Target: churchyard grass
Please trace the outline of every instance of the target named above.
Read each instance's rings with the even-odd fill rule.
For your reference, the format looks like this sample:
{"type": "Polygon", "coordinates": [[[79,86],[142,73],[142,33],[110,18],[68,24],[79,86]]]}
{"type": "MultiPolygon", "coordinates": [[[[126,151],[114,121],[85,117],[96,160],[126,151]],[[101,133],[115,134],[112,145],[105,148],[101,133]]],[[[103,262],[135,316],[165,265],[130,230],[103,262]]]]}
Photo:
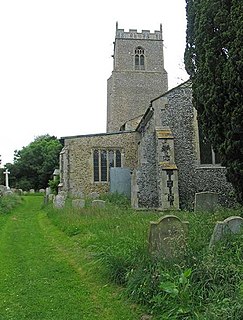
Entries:
{"type": "Polygon", "coordinates": [[[21,320],[25,319],[34,320],[75,320],[114,319],[118,320],[123,319],[140,319],[142,311],[136,305],[131,303],[121,295],[120,288],[105,281],[99,275],[92,272],[96,267],[96,262],[87,254],[93,252],[87,250],[83,252],[82,248],[74,241],[74,237],[69,237],[54,226],[46,216],[46,212],[42,209],[43,197],[30,195],[25,197],[22,204],[7,214],[0,215],[0,250],[1,254],[0,265],[0,320],[21,320]]]}
{"type": "Polygon", "coordinates": [[[243,318],[243,234],[229,236],[219,242],[214,249],[209,250],[209,243],[216,221],[221,221],[230,216],[242,216],[242,210],[219,210],[215,213],[172,212],[182,220],[190,222],[185,257],[174,261],[152,260],[148,253],[148,240],[149,222],[157,220],[166,213],[147,211],[135,211],[130,208],[126,199],[118,196],[103,197],[106,202],[106,208],[92,208],[88,201],[85,208],[75,209],[68,205],[63,209],[53,209],[52,204],[41,208],[43,197],[31,195],[24,198],[24,202],[9,213],[0,214],[0,319],[6,320],[39,319],[43,320],[82,319],[132,320],[139,319],[143,313],[152,314],[152,319],[196,319],[203,320],[230,319],[239,320],[243,318]]]}
{"type": "Polygon", "coordinates": [[[243,319],[243,234],[230,236],[221,241],[213,250],[209,250],[209,243],[216,221],[221,221],[230,216],[242,215],[242,210],[219,210],[215,213],[173,212],[182,220],[189,221],[189,232],[187,242],[187,248],[184,258],[174,261],[154,261],[148,254],[148,233],[150,221],[155,221],[165,213],[132,210],[124,199],[115,196],[106,198],[106,208],[93,208],[88,204],[86,208],[74,209],[68,206],[64,209],[55,210],[50,207],[46,208],[50,221],[73,240],[93,263],[92,267],[99,276],[123,287],[123,292],[136,303],[145,306],[147,311],[153,315],[153,319],[199,319],[203,320],[230,319],[238,320],[243,319]]]}

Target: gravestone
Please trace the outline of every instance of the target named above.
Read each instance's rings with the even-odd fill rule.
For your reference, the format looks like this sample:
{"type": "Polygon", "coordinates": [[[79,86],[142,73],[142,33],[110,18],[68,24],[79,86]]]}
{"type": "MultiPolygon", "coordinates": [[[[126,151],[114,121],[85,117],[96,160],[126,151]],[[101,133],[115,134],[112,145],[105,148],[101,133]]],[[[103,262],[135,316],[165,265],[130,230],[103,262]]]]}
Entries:
{"type": "Polygon", "coordinates": [[[17,189],[16,192],[18,195],[22,195],[23,194],[23,190],[21,189],[17,189]]]}
{"type": "Polygon", "coordinates": [[[93,200],[92,203],[92,207],[103,208],[105,207],[105,201],[101,200],[93,200]]]}
{"type": "Polygon", "coordinates": [[[215,192],[200,192],[195,194],[195,200],[194,211],[197,212],[201,212],[205,211],[210,212],[214,212],[216,209],[218,205],[218,194],[215,192]]]}
{"type": "Polygon", "coordinates": [[[150,254],[154,257],[168,260],[177,258],[183,256],[184,252],[186,248],[186,242],[188,231],[188,222],[183,222],[177,217],[173,215],[166,215],[158,220],[158,222],[150,222],[149,241],[149,250],[150,254]]]}
{"type": "Polygon", "coordinates": [[[32,194],[36,192],[35,191],[34,189],[30,189],[29,192],[30,193],[32,194]]]}
{"type": "Polygon", "coordinates": [[[243,218],[242,218],[238,216],[232,216],[222,221],[216,223],[210,242],[209,247],[210,248],[211,248],[226,235],[229,234],[237,234],[243,231],[243,218]]]}
{"type": "Polygon", "coordinates": [[[76,190],[78,191],[73,191],[72,193],[72,197],[78,199],[82,199],[84,196],[82,191],[80,190],[76,190]]]}
{"type": "Polygon", "coordinates": [[[59,190],[58,195],[62,196],[66,199],[68,195],[69,194],[65,191],[60,191],[59,190]]]}
{"type": "Polygon", "coordinates": [[[3,185],[0,185],[0,195],[2,195],[7,191],[7,187],[3,185]]]}
{"type": "Polygon", "coordinates": [[[51,188],[49,187],[48,186],[45,190],[46,195],[49,196],[47,195],[51,194],[51,188]]]}
{"type": "Polygon", "coordinates": [[[59,195],[59,194],[55,196],[53,200],[53,204],[54,208],[58,208],[59,209],[64,208],[65,204],[66,197],[63,195],[59,195]]]}
{"type": "Polygon", "coordinates": [[[89,198],[94,199],[98,199],[99,197],[99,193],[97,192],[92,192],[89,194],[89,198]]]}
{"type": "Polygon", "coordinates": [[[75,208],[84,208],[85,206],[85,200],[83,199],[73,199],[72,202],[72,207],[75,208]]]}
{"type": "Polygon", "coordinates": [[[110,192],[113,193],[123,194],[127,196],[130,200],[131,198],[131,170],[128,168],[127,168],[114,167],[110,168],[110,192]]]}
{"type": "Polygon", "coordinates": [[[45,193],[45,189],[41,188],[40,190],[39,188],[39,193],[45,193]]]}

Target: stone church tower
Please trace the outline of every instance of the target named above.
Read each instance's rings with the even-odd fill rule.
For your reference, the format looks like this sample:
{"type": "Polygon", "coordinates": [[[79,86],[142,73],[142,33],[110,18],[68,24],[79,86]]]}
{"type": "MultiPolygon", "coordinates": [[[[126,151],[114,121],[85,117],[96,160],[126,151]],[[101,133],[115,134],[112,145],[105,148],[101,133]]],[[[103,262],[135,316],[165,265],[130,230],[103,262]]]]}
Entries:
{"type": "Polygon", "coordinates": [[[162,33],[162,25],[160,25],[160,30],[152,33],[148,30],[143,30],[139,34],[136,29],[130,29],[129,32],[125,32],[124,29],[118,29],[118,22],[116,25],[116,33],[114,45],[114,61],[112,74],[107,83],[107,133],[119,131],[122,126],[125,129],[134,129],[141,118],[149,106],[150,101],[155,98],[164,93],[168,90],[168,84],[167,73],[164,68],[163,42],[162,33]],[[129,121],[131,122],[130,127],[123,126],[129,121]]]}

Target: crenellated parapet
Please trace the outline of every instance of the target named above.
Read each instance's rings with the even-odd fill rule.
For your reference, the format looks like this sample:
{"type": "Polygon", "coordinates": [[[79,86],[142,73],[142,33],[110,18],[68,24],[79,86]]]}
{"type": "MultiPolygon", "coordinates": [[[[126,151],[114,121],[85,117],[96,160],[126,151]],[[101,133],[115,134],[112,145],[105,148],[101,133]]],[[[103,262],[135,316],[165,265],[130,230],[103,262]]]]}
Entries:
{"type": "Polygon", "coordinates": [[[142,30],[142,32],[138,32],[137,29],[129,29],[129,31],[127,32],[123,30],[125,29],[119,29],[118,27],[118,23],[116,23],[116,38],[129,39],[143,39],[158,40],[162,40],[162,24],[160,24],[160,30],[158,31],[150,32],[150,30],[142,30]]]}

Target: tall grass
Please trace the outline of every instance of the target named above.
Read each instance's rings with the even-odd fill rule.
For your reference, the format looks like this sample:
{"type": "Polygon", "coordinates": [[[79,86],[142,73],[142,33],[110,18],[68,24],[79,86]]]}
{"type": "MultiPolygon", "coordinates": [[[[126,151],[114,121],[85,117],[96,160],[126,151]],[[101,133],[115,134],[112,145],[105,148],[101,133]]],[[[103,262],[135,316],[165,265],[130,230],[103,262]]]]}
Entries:
{"type": "Polygon", "coordinates": [[[189,222],[189,232],[186,252],[184,258],[178,261],[154,261],[148,254],[148,240],[149,222],[156,220],[166,213],[160,212],[138,212],[131,209],[125,199],[117,195],[106,197],[107,207],[102,209],[88,207],[81,209],[66,208],[58,211],[48,206],[48,216],[54,224],[69,236],[74,237],[80,246],[89,253],[90,258],[98,261],[102,266],[103,276],[124,287],[127,294],[134,301],[145,306],[155,319],[239,319],[243,319],[243,234],[227,237],[211,250],[209,250],[209,242],[216,221],[221,220],[233,215],[240,215],[242,211],[219,210],[215,214],[184,212],[175,212],[178,217],[189,222]]]}

